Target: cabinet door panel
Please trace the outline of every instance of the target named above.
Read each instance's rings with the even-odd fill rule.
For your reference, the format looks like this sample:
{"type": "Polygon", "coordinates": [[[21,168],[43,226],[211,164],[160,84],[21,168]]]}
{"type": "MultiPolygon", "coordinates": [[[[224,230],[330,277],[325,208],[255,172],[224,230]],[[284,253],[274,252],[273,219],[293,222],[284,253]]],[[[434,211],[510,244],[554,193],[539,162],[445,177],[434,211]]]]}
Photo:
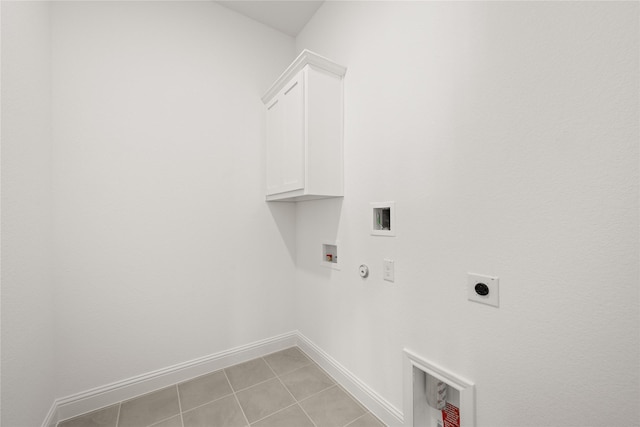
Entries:
{"type": "Polygon", "coordinates": [[[266,117],[266,132],[267,136],[266,143],[266,187],[267,194],[273,194],[281,192],[280,188],[283,186],[281,168],[281,161],[283,154],[283,140],[284,136],[283,127],[282,103],[277,100],[268,107],[266,117]]]}
{"type": "Polygon", "coordinates": [[[283,121],[283,131],[282,162],[281,167],[283,191],[289,191],[304,188],[305,166],[305,136],[304,89],[303,74],[302,72],[284,88],[282,99],[283,121]]]}

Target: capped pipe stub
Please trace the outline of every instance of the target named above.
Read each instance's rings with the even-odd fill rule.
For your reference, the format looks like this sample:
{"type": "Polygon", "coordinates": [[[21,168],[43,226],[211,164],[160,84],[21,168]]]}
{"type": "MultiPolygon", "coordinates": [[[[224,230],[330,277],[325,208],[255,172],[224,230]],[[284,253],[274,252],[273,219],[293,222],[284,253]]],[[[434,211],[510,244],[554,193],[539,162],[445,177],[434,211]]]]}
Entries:
{"type": "Polygon", "coordinates": [[[367,278],[369,274],[369,269],[367,265],[366,265],[363,264],[359,266],[359,275],[363,278],[367,278]]]}

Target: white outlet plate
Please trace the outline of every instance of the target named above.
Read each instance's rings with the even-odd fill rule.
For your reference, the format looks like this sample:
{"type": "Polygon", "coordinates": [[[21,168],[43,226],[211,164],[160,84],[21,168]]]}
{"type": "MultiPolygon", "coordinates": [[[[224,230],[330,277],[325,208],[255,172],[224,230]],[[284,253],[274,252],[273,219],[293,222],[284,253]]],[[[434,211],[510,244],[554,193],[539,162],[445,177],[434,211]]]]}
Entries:
{"type": "Polygon", "coordinates": [[[394,282],[395,271],[394,270],[394,261],[389,259],[384,259],[383,264],[383,279],[390,282],[394,282]]]}
{"type": "Polygon", "coordinates": [[[468,300],[497,307],[499,307],[499,278],[490,276],[468,273],[467,289],[468,293],[468,300]],[[484,283],[489,289],[489,293],[486,295],[480,295],[476,292],[475,288],[478,283],[484,283]]]}

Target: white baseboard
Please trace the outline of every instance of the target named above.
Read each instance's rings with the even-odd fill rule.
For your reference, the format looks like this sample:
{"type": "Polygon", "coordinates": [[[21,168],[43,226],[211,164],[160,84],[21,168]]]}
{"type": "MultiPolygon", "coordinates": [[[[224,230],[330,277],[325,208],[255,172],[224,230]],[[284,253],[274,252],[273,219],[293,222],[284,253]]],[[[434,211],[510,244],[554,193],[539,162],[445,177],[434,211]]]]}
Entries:
{"type": "Polygon", "coordinates": [[[392,405],[297,330],[277,336],[151,372],[62,398],[57,399],[53,404],[41,427],[55,427],[59,421],[65,420],[145,394],[212,372],[297,345],[303,351],[315,362],[324,369],[344,388],[387,425],[392,427],[405,425],[402,412],[392,405]]]}
{"type": "Polygon", "coordinates": [[[243,362],[297,345],[297,332],[290,332],[281,335],[203,357],[120,381],[62,398],[56,400],[42,426],[43,427],[55,427],[58,422],[127,400],[140,395],[147,393],[243,362]]]}
{"type": "Polygon", "coordinates": [[[368,386],[352,373],[302,334],[297,333],[298,347],[326,371],[345,389],[350,393],[375,415],[388,426],[393,427],[404,426],[404,417],[402,412],[368,386]]]}
{"type": "Polygon", "coordinates": [[[56,427],[58,420],[57,401],[54,401],[43,423],[42,422],[42,427],[56,427]]]}

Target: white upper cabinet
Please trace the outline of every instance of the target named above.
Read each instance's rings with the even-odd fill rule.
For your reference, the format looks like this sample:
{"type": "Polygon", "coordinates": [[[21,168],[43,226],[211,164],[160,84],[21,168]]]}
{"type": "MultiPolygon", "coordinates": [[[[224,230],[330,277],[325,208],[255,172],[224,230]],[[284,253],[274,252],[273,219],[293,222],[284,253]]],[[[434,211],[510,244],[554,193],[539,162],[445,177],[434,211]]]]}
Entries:
{"type": "Polygon", "coordinates": [[[305,49],[276,81],[262,98],[266,108],[266,201],[298,201],[343,196],[343,92],[342,83],[346,68],[305,49]]]}

